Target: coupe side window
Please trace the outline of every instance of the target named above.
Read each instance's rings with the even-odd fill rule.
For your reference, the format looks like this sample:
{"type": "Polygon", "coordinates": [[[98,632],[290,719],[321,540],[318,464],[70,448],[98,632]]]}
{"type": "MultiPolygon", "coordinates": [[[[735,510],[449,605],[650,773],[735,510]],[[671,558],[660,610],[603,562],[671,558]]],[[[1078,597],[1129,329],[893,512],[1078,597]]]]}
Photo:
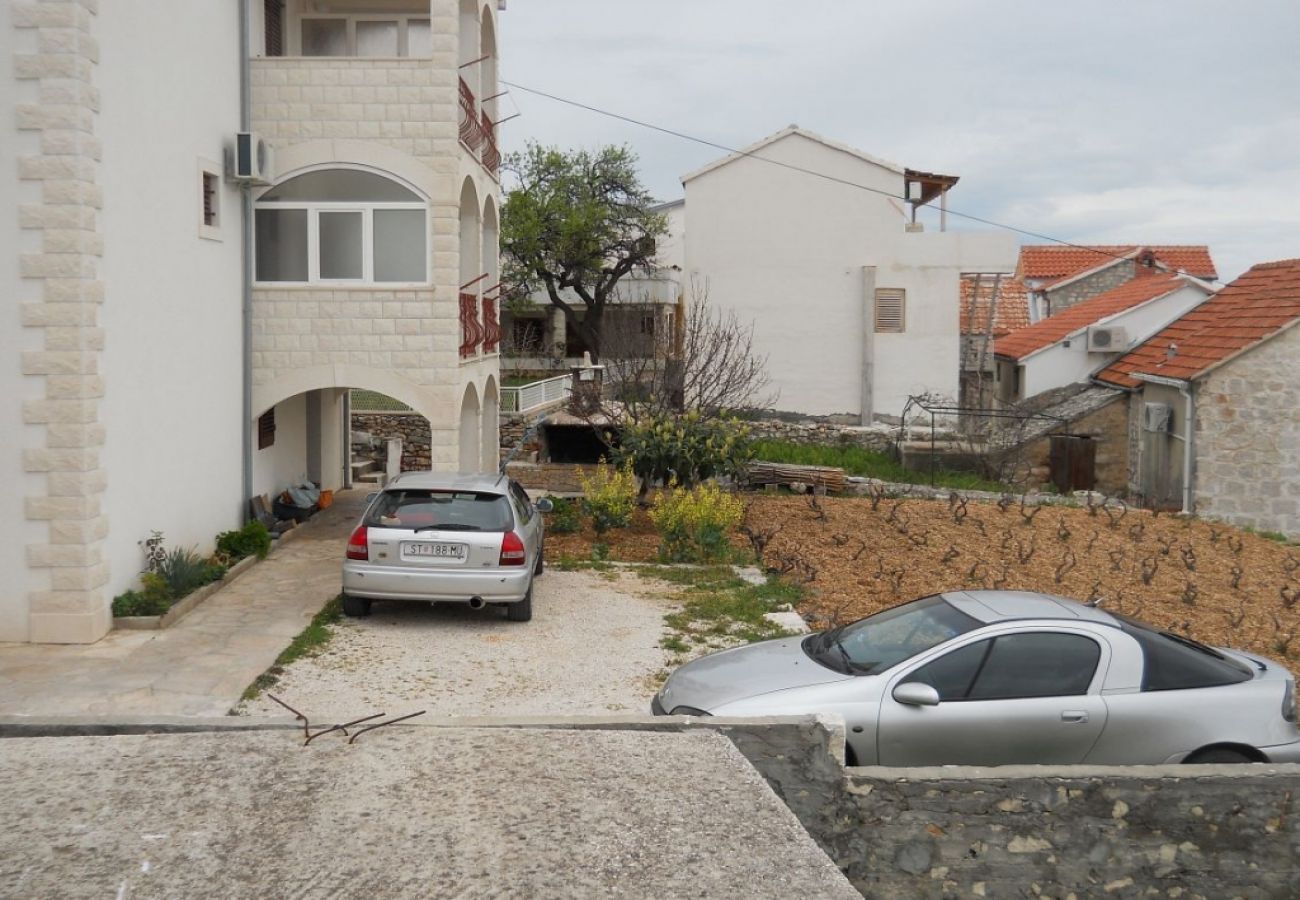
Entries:
{"type": "Polygon", "coordinates": [[[1100,647],[1096,641],[1077,635],[1057,633],[1027,633],[1001,636],[995,639],[968,695],[970,700],[984,700],[1079,695],[1086,693],[1095,673],[1100,656],[1100,647]]]}
{"type": "Polygon", "coordinates": [[[922,667],[910,675],[907,680],[925,683],[935,688],[943,702],[965,699],[994,641],[985,640],[957,649],[922,667]]]}

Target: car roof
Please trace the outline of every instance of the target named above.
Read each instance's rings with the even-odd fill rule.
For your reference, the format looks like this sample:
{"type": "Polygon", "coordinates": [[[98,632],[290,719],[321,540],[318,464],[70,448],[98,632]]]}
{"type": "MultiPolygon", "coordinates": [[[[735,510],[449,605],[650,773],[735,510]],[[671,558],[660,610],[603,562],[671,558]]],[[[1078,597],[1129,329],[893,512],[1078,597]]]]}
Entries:
{"type": "Polygon", "coordinates": [[[400,488],[407,489],[454,490],[493,493],[502,493],[507,489],[508,478],[503,474],[424,472],[403,472],[385,485],[385,490],[400,488]]]}
{"type": "Polygon", "coordinates": [[[988,590],[944,592],[943,598],[960,611],[985,624],[1013,620],[1034,619],[1082,621],[1118,626],[1118,620],[1105,611],[1070,600],[1036,592],[988,590]]]}

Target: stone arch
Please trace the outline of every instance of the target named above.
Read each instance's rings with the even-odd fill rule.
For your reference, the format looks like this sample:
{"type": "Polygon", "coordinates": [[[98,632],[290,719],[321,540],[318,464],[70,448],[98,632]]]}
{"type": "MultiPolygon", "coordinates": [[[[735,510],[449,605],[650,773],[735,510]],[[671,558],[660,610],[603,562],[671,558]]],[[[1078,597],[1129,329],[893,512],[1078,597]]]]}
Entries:
{"type": "Polygon", "coordinates": [[[496,199],[489,193],[484,200],[482,223],[482,244],[481,249],[482,271],[488,273],[489,277],[484,280],[485,289],[498,285],[500,280],[499,247],[500,233],[496,199]]]}
{"type": "MultiPolygon", "coordinates": [[[[460,284],[464,285],[484,274],[481,265],[482,218],[476,185],[473,179],[467,177],[462,182],[459,204],[460,228],[460,284]]],[[[476,294],[485,286],[479,283],[468,289],[476,294]]]]}
{"type": "Polygon", "coordinates": [[[335,365],[321,365],[301,368],[285,372],[272,382],[255,385],[253,391],[253,418],[257,418],[276,405],[290,398],[309,391],[334,388],[341,389],[359,388],[373,390],[403,402],[432,422],[450,420],[452,412],[438,389],[412,382],[393,371],[359,366],[335,365]]]}
{"type": "Polygon", "coordinates": [[[480,51],[481,29],[479,22],[480,15],[476,0],[460,0],[459,9],[459,64],[465,67],[460,69],[460,76],[466,83],[477,98],[482,99],[480,70],[478,65],[466,65],[482,55],[480,51]]]}
{"type": "Polygon", "coordinates": [[[487,57],[477,66],[479,69],[480,101],[483,110],[494,122],[498,119],[496,99],[489,101],[484,98],[493,97],[498,91],[498,76],[495,22],[489,6],[485,5],[480,18],[479,56],[487,57]]]}
{"type": "Polygon", "coordinates": [[[393,148],[373,142],[346,140],[322,140],[305,142],[277,148],[274,156],[275,180],[277,184],[291,177],[313,169],[355,167],[391,178],[411,188],[428,200],[437,195],[437,177],[433,170],[416,158],[393,148]]]}
{"type": "Polygon", "coordinates": [[[495,375],[489,375],[485,382],[481,414],[482,432],[481,443],[482,469],[486,472],[494,472],[498,470],[500,463],[499,413],[500,403],[495,375]]]}
{"type": "Polygon", "coordinates": [[[466,386],[461,403],[459,423],[459,471],[468,473],[481,471],[481,455],[480,424],[481,412],[478,395],[473,382],[466,386]]]}

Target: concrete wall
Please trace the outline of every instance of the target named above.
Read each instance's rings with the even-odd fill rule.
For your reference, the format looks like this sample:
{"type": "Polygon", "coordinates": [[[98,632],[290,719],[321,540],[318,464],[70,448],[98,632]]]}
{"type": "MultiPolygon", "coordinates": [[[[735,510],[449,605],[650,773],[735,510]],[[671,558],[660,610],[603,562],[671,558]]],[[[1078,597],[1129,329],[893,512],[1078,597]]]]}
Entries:
{"type": "Polygon", "coordinates": [[[253,452],[253,494],[268,494],[272,497],[308,473],[307,438],[307,394],[298,394],[283,401],[275,406],[276,429],[275,442],[271,447],[253,452]]]}
{"type": "Polygon", "coordinates": [[[157,3],[129,0],[103,6],[99,26],[104,253],[101,271],[105,288],[102,321],[106,336],[103,362],[106,488],[104,500],[111,524],[106,547],[111,573],[109,595],[133,587],[143,560],[138,543],[156,529],[165,533],[168,545],[212,550],[214,536],[241,523],[241,215],[239,190],[221,178],[218,229],[202,233],[201,162],[223,172],[223,151],[239,124],[239,42],[236,10],[229,4],[204,4],[170,22],[165,39],[159,40],[157,3]]]}
{"type": "Polygon", "coordinates": [[[1197,385],[1195,499],[1198,513],[1238,525],[1300,537],[1300,327],[1292,327],[1285,333],[1253,349],[1213,373],[1197,385]]]}
{"type": "Polygon", "coordinates": [[[1210,294],[1196,285],[1188,285],[1172,293],[1099,321],[1097,325],[1125,328],[1129,344],[1113,353],[1097,353],[1088,351],[1087,328],[1081,329],[1063,340],[1023,360],[1024,372],[1023,397],[1028,398],[1047,390],[1086,381],[1092,374],[1122,355],[1122,351],[1139,344],[1206,300],[1210,294]]]}

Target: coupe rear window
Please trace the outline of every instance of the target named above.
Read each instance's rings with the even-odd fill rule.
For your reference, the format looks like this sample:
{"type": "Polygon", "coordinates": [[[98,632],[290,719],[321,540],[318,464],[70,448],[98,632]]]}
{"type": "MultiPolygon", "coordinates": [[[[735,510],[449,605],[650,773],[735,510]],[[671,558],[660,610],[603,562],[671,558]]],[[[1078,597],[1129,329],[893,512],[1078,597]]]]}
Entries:
{"type": "Polygon", "coordinates": [[[1200,688],[1233,684],[1250,680],[1253,676],[1249,669],[1210,647],[1180,635],[1156,630],[1123,616],[1119,616],[1124,631],[1138,641],[1142,648],[1145,662],[1142,691],[1158,691],[1200,688]]]}
{"type": "Polygon", "coordinates": [[[513,522],[507,498],[499,494],[458,491],[408,490],[384,491],[375,501],[367,513],[364,524],[368,527],[420,530],[452,530],[502,532],[509,530],[513,522]]]}

